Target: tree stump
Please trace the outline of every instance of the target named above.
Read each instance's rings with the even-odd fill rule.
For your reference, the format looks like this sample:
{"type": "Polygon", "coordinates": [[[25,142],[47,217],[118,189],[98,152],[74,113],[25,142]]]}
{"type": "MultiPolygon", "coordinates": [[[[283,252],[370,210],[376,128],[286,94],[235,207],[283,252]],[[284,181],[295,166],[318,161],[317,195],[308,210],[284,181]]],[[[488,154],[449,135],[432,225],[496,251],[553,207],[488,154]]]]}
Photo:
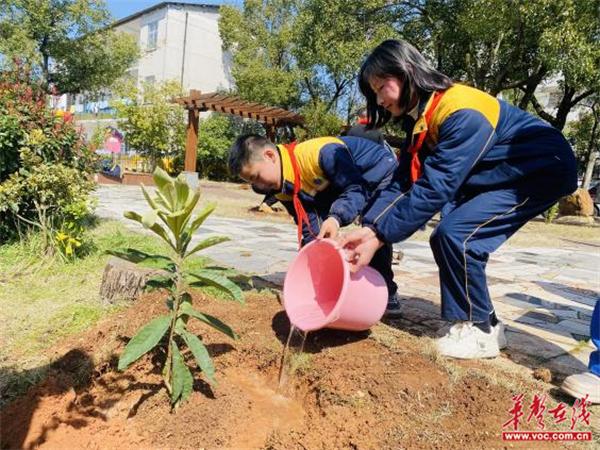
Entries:
{"type": "Polygon", "coordinates": [[[133,300],[139,296],[150,278],[157,275],[163,275],[167,272],[157,269],[140,267],[135,264],[117,257],[111,257],[108,261],[104,271],[100,289],[100,296],[105,302],[112,303],[118,299],[133,300]]]}

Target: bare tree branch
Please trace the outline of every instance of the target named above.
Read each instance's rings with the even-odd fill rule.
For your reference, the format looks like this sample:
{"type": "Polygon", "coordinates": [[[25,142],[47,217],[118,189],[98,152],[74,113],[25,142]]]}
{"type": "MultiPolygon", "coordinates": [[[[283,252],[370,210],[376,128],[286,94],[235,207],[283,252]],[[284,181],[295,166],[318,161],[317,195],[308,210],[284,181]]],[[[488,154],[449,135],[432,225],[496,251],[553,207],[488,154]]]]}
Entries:
{"type": "Polygon", "coordinates": [[[304,79],[305,84],[313,102],[314,102],[317,97],[312,87],[312,85],[308,77],[305,76],[304,79]]]}
{"type": "Polygon", "coordinates": [[[349,82],[350,80],[346,79],[339,82],[338,80],[334,80],[334,83],[336,87],[336,90],[332,98],[328,103],[326,108],[326,112],[328,112],[337,100],[349,82]]]}
{"type": "Polygon", "coordinates": [[[590,89],[591,90],[586,91],[579,95],[575,97],[571,100],[570,105],[572,107],[574,106],[582,100],[587,97],[593,94],[594,94],[594,90],[590,89]]]}
{"type": "Polygon", "coordinates": [[[531,95],[530,101],[532,105],[536,111],[539,116],[553,125],[556,120],[551,114],[547,113],[537,99],[534,93],[533,95],[531,95]]]}

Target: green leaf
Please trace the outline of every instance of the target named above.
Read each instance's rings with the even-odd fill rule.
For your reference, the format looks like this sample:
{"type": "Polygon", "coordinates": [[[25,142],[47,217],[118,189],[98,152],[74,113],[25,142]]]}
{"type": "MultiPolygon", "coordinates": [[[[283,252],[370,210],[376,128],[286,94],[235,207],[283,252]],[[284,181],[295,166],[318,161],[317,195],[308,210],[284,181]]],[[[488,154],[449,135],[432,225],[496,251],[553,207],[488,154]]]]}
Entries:
{"type": "Polygon", "coordinates": [[[163,191],[164,197],[167,201],[168,205],[170,205],[170,210],[173,212],[177,211],[176,210],[176,193],[175,188],[173,184],[168,184],[170,185],[166,185],[163,191]]]}
{"type": "Polygon", "coordinates": [[[178,317],[175,324],[175,330],[177,334],[181,335],[185,330],[186,324],[183,319],[182,317],[178,317]]]}
{"type": "Polygon", "coordinates": [[[123,251],[121,250],[107,250],[106,253],[120,258],[144,267],[161,269],[172,272],[173,270],[174,261],[170,258],[162,255],[152,254],[148,254],[132,248],[128,248],[123,251]]]}
{"type": "Polygon", "coordinates": [[[165,203],[167,205],[167,209],[172,212],[176,210],[177,200],[174,182],[173,178],[168,175],[168,173],[161,168],[156,166],[153,176],[154,181],[158,189],[157,192],[158,197],[162,199],[165,203]]]}
{"type": "Polygon", "coordinates": [[[186,251],[188,246],[191,241],[191,236],[188,231],[189,230],[183,230],[180,236],[180,248],[181,250],[182,248],[184,255],[186,251]]]}
{"type": "Polygon", "coordinates": [[[189,370],[186,365],[186,370],[184,373],[185,379],[184,377],[184,382],[181,397],[181,401],[183,401],[187,400],[193,391],[193,383],[194,381],[193,376],[190,370],[189,370]]]}
{"type": "Polygon", "coordinates": [[[142,183],[141,188],[144,196],[147,202],[153,210],[160,210],[160,208],[157,203],[153,200],[143,184],[142,183]]]}
{"type": "Polygon", "coordinates": [[[160,211],[159,215],[171,231],[176,238],[179,234],[177,226],[178,222],[178,217],[174,214],[166,214],[160,211]]]}
{"type": "MultiPolygon", "coordinates": [[[[166,230],[165,230],[160,224],[156,223],[148,229],[152,231],[160,237],[172,248],[176,250],[166,230]]],[[[135,212],[131,211],[124,212],[124,217],[129,218],[127,219],[133,220],[144,225],[142,216],[135,212]]]]}
{"type": "Polygon", "coordinates": [[[199,228],[209,215],[213,212],[216,207],[216,203],[212,203],[207,205],[192,222],[190,225],[189,230],[190,236],[199,228]]]}
{"type": "Polygon", "coordinates": [[[160,191],[163,192],[166,187],[173,184],[173,180],[166,171],[159,167],[156,167],[153,174],[153,178],[154,182],[160,191]]]}
{"type": "Polygon", "coordinates": [[[176,200],[175,211],[185,209],[186,204],[190,193],[190,189],[188,185],[184,174],[180,174],[175,180],[174,184],[176,193],[176,200]]]}
{"type": "Polygon", "coordinates": [[[209,325],[215,329],[225,334],[235,340],[238,339],[237,334],[227,325],[218,319],[210,315],[202,313],[196,310],[188,303],[183,303],[180,308],[180,314],[185,314],[191,317],[193,317],[209,325]]]}
{"type": "Polygon", "coordinates": [[[243,304],[244,302],[242,290],[233,282],[219,273],[214,271],[202,270],[198,272],[189,274],[199,280],[199,282],[191,282],[189,286],[200,287],[207,285],[215,287],[227,293],[235,300],[243,304]]]}
{"type": "Polygon", "coordinates": [[[155,276],[147,280],[145,286],[145,290],[150,292],[158,289],[162,289],[173,290],[174,286],[175,286],[175,282],[172,277],[159,275],[160,276],[155,276]]]}
{"type": "Polygon", "coordinates": [[[196,206],[198,201],[199,201],[201,193],[199,188],[197,188],[193,193],[193,195],[189,196],[185,204],[186,209],[192,206],[192,209],[196,206]]]}
{"type": "Polygon", "coordinates": [[[215,368],[207,349],[199,338],[195,335],[184,330],[184,332],[180,334],[183,338],[190,349],[195,358],[199,368],[202,370],[210,384],[216,384],[216,381],[214,377],[215,373],[215,368]]]}
{"type": "Polygon", "coordinates": [[[164,335],[168,328],[170,323],[170,316],[160,316],[150,322],[138,331],[138,332],[129,342],[125,348],[119,359],[118,370],[124,370],[132,363],[156,346],[164,335]]]}
{"type": "Polygon", "coordinates": [[[205,239],[192,248],[189,252],[186,253],[186,257],[191,255],[199,251],[204,249],[230,240],[230,238],[225,236],[216,236],[205,239]]]}
{"type": "Polygon", "coordinates": [[[157,196],[156,200],[155,200],[157,204],[161,205],[163,207],[164,211],[172,211],[172,208],[169,201],[160,191],[156,191],[157,196]]]}
{"type": "Polygon", "coordinates": [[[155,225],[158,218],[156,211],[151,209],[151,210],[147,211],[142,217],[142,223],[145,228],[149,229],[155,225]]]}
{"type": "MultiPolygon", "coordinates": [[[[186,240],[185,236],[182,236],[182,231],[186,226],[192,216],[192,212],[200,197],[200,191],[196,191],[190,195],[189,202],[183,201],[174,212],[167,214],[161,213],[161,217],[168,225],[172,231],[174,236],[179,236],[178,243],[178,248],[182,247],[186,240]]],[[[188,192],[189,194],[189,187],[188,192]]]]}
{"type": "Polygon", "coordinates": [[[198,202],[200,198],[200,192],[201,191],[197,190],[190,196],[184,206],[182,218],[183,219],[179,224],[179,228],[180,232],[186,227],[188,223],[192,216],[192,213],[198,202]]]}
{"type": "Polygon", "coordinates": [[[192,391],[193,387],[193,377],[182,356],[175,342],[171,341],[172,351],[172,385],[171,400],[172,404],[184,401],[188,398],[192,391]]]}

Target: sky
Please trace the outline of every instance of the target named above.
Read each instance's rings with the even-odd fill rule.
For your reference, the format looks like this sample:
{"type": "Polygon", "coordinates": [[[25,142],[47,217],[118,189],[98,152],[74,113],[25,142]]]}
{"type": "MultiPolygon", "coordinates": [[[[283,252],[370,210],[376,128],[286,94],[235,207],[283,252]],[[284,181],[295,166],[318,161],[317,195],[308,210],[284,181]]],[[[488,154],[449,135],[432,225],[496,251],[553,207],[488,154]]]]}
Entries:
{"type": "MultiPolygon", "coordinates": [[[[106,3],[114,19],[117,20],[125,17],[162,2],[163,0],[105,0],[106,3]]],[[[211,4],[234,4],[238,5],[243,2],[240,0],[182,0],[183,2],[188,3],[211,4]]]]}

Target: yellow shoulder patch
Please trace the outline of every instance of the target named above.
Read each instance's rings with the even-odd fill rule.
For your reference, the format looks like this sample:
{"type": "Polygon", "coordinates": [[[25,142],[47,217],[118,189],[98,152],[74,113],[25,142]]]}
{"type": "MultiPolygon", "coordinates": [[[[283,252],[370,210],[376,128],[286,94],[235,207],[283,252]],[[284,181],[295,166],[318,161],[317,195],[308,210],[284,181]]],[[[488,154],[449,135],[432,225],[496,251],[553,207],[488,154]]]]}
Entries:
{"type": "Polygon", "coordinates": [[[290,157],[287,150],[284,145],[279,144],[278,147],[281,158],[283,183],[287,181],[294,183],[294,173],[293,168],[290,157]]]}
{"type": "Polygon", "coordinates": [[[429,136],[436,144],[438,140],[439,128],[441,125],[450,115],[459,110],[464,109],[471,109],[479,112],[487,119],[491,126],[495,129],[499,120],[500,106],[498,99],[482,91],[465,85],[456,84],[446,91],[433,114],[430,125],[428,123],[429,136]]]}
{"type": "Polygon", "coordinates": [[[300,167],[302,186],[302,190],[313,197],[318,192],[323,190],[329,185],[329,181],[325,177],[323,172],[319,164],[319,157],[321,149],[328,144],[335,143],[344,145],[343,141],[334,137],[320,137],[302,142],[295,147],[295,152],[296,158],[300,167]]]}

